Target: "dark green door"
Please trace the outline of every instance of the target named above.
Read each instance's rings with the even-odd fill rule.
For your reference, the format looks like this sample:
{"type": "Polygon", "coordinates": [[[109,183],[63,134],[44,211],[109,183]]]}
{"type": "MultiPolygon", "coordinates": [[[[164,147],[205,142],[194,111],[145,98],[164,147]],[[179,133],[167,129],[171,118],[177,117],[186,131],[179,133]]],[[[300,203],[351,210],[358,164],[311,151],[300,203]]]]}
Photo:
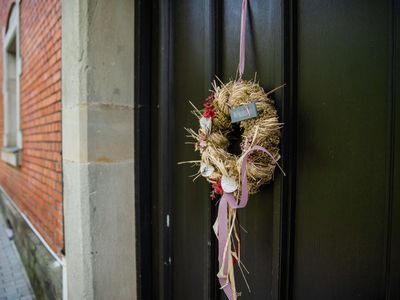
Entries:
{"type": "MultiPolygon", "coordinates": [[[[297,152],[295,230],[293,278],[293,295],[295,299],[385,299],[391,288],[386,286],[399,269],[394,267],[390,275],[390,254],[399,255],[391,241],[391,229],[398,237],[399,227],[392,227],[395,223],[393,205],[399,205],[399,180],[394,180],[394,170],[398,171],[399,149],[395,150],[394,139],[400,132],[395,126],[393,118],[400,99],[396,90],[399,86],[395,59],[399,58],[394,45],[399,39],[398,24],[394,24],[395,13],[392,1],[300,1],[297,9],[298,23],[297,40],[297,152]]],[[[398,289],[400,281],[390,287],[397,290],[397,296],[390,299],[399,299],[398,289]]]]}
{"type": "MultiPolygon", "coordinates": [[[[243,259],[250,273],[247,277],[251,287],[250,294],[237,273],[240,299],[400,299],[400,252],[399,137],[400,133],[399,96],[399,1],[299,1],[249,0],[245,78],[252,78],[256,72],[261,85],[267,90],[287,82],[284,92],[275,95],[277,107],[285,126],[282,145],[282,163],[289,176],[283,177],[277,173],[275,181],[250,199],[248,206],[240,212],[241,223],[248,233],[242,233],[243,259]]],[[[138,230],[139,294],[144,299],[224,299],[216,282],[217,267],[215,238],[211,229],[215,217],[216,203],[210,200],[208,186],[200,179],[193,183],[189,176],[197,171],[187,166],[176,165],[180,161],[197,159],[197,155],[186,141],[184,127],[197,127],[188,100],[200,106],[206,96],[214,75],[226,81],[235,76],[238,61],[241,1],[186,1],[138,1],[136,9],[136,176],[138,230]]]]}

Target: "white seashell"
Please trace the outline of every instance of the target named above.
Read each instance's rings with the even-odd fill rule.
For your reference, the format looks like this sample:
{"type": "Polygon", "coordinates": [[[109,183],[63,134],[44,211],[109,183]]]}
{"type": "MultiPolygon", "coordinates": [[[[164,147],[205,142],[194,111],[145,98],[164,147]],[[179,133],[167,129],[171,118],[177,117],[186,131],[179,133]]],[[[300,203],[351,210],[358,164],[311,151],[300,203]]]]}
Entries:
{"type": "Polygon", "coordinates": [[[201,175],[204,177],[209,177],[214,172],[215,168],[207,164],[203,163],[201,163],[200,170],[201,175]]]}
{"type": "Polygon", "coordinates": [[[223,175],[221,179],[221,186],[224,191],[224,192],[231,193],[237,190],[238,186],[238,185],[234,179],[230,177],[223,175]]]}
{"type": "Polygon", "coordinates": [[[199,122],[200,122],[200,127],[206,129],[210,132],[211,130],[212,123],[212,119],[210,118],[202,117],[199,122]]]}

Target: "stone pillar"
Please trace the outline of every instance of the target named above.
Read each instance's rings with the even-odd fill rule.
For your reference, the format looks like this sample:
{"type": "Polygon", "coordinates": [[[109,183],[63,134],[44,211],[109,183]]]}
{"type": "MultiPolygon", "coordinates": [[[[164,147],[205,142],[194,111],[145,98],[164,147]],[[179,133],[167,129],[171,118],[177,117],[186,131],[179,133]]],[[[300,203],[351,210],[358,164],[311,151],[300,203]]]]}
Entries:
{"type": "Polygon", "coordinates": [[[91,299],[136,299],[135,219],[134,200],[133,132],[134,30],[134,1],[128,0],[109,1],[105,0],[62,0],[62,105],[64,193],[65,237],[68,299],[74,300],[91,299]]]}

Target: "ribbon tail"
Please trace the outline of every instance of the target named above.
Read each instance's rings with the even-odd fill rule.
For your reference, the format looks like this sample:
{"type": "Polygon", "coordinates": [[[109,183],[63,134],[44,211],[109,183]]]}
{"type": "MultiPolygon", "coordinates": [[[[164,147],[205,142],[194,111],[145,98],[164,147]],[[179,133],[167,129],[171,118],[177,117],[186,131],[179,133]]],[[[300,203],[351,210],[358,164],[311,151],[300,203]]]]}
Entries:
{"type": "Polygon", "coordinates": [[[229,255],[228,260],[228,274],[226,280],[222,278],[219,278],[219,283],[220,281],[221,288],[224,292],[229,300],[237,300],[237,294],[235,284],[234,273],[233,268],[234,268],[233,264],[232,257],[233,256],[229,255]]]}
{"type": "Polygon", "coordinates": [[[236,300],[236,293],[234,293],[232,289],[231,282],[233,274],[233,264],[232,260],[230,235],[228,232],[229,223],[228,208],[228,202],[232,201],[233,195],[229,193],[224,193],[220,200],[218,209],[218,213],[217,220],[215,224],[218,228],[217,232],[218,242],[218,249],[219,271],[217,275],[218,276],[221,287],[229,300],[236,300]]]}
{"type": "Polygon", "coordinates": [[[219,279],[219,283],[220,281],[221,288],[224,292],[229,300],[235,300],[237,299],[235,295],[234,295],[231,287],[229,283],[227,283],[224,279],[220,278],[219,279]]]}
{"type": "Polygon", "coordinates": [[[232,252],[232,246],[235,247],[234,241],[231,241],[231,235],[233,234],[237,242],[237,249],[235,249],[235,258],[239,264],[241,263],[240,256],[240,230],[234,226],[240,226],[234,222],[236,222],[236,209],[246,207],[248,200],[248,183],[246,173],[246,164],[248,155],[255,151],[261,151],[267,154],[276,163],[283,173],[285,175],[282,169],[275,158],[269,151],[262,147],[256,145],[244,154],[241,169],[241,193],[240,202],[236,202],[235,196],[231,193],[224,192],[219,203],[217,219],[213,227],[218,239],[218,249],[219,271],[217,275],[221,286],[229,300],[237,300],[237,294],[235,285],[234,270],[232,252]],[[228,212],[229,207],[230,208],[229,215],[228,212]]]}

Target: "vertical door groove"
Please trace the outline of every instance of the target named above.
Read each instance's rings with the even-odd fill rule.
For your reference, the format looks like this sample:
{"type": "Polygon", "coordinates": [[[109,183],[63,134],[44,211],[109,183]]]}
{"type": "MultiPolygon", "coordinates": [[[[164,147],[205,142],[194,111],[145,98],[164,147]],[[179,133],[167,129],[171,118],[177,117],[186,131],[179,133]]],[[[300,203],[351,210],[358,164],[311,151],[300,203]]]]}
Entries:
{"type": "Polygon", "coordinates": [[[296,172],[297,118],[297,104],[296,102],[297,84],[297,12],[296,1],[286,0],[283,3],[282,17],[283,29],[283,74],[285,86],[284,94],[283,117],[283,121],[285,125],[283,130],[282,155],[282,163],[287,175],[283,180],[282,188],[281,207],[280,242],[280,253],[279,284],[278,286],[279,292],[277,299],[292,299],[292,293],[293,253],[295,233],[295,215],[296,193],[296,172]]]}

